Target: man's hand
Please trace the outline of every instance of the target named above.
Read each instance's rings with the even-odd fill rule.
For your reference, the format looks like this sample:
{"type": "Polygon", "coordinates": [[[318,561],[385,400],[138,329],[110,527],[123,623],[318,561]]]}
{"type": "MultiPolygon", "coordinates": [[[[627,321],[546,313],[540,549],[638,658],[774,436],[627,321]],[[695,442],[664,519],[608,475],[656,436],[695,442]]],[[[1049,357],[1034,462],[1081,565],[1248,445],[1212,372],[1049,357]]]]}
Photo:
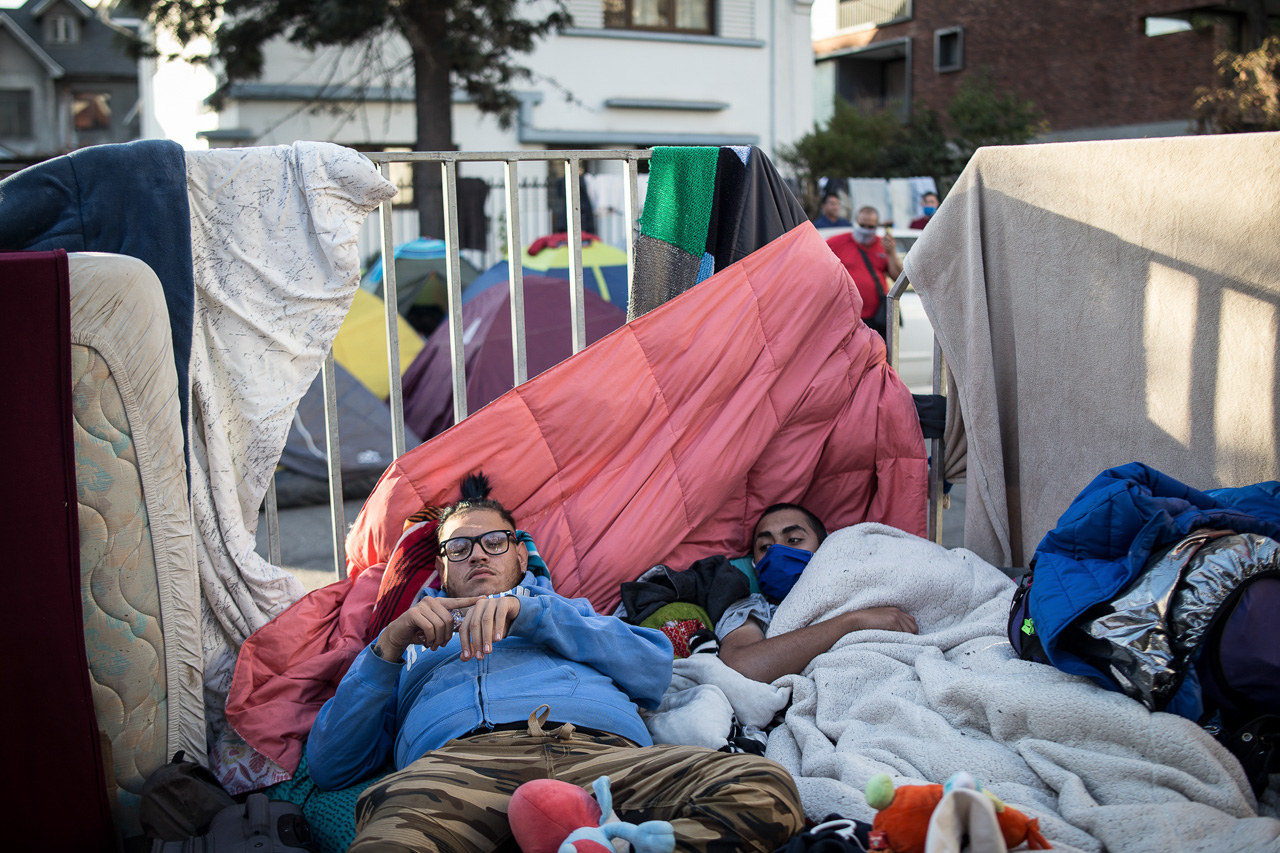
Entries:
{"type": "Polygon", "coordinates": [[[896,242],[890,231],[886,229],[884,234],[881,239],[885,251],[888,256],[896,256],[896,242]]]}
{"type": "Polygon", "coordinates": [[[476,597],[460,598],[439,598],[427,596],[388,625],[376,644],[381,658],[393,662],[400,662],[404,651],[410,644],[422,644],[434,650],[448,643],[455,631],[452,611],[468,608],[483,600],[476,597]]]}
{"type": "Polygon", "coordinates": [[[479,660],[491,652],[493,645],[509,634],[510,627],[520,612],[520,597],[512,595],[493,598],[480,598],[470,608],[457,631],[462,646],[461,659],[466,660],[473,656],[479,660]]]}
{"type": "Polygon", "coordinates": [[[912,616],[896,607],[886,606],[851,612],[845,615],[848,632],[860,630],[888,630],[914,634],[919,632],[917,624],[912,616]]]}

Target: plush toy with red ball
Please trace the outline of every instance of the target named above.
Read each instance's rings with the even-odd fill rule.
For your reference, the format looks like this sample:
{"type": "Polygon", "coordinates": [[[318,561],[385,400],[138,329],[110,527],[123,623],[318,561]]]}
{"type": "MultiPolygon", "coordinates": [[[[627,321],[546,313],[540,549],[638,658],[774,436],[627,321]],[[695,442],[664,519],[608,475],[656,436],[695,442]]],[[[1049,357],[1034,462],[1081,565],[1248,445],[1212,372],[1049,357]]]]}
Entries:
{"type": "Polygon", "coordinates": [[[592,784],[596,795],[594,800],[583,788],[557,780],[535,780],[521,785],[513,794],[508,810],[508,821],[523,853],[627,853],[673,853],[675,844],[674,830],[668,821],[648,821],[638,825],[622,822],[613,814],[609,776],[601,776],[592,784]]]}

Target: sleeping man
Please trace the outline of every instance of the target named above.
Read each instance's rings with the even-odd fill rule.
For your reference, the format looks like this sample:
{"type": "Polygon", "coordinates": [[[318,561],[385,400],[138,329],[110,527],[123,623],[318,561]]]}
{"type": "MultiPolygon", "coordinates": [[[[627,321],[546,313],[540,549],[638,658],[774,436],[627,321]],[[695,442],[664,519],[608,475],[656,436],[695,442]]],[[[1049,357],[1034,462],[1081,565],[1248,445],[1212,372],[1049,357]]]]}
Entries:
{"type": "Polygon", "coordinates": [[[752,557],[761,593],[752,595],[727,608],[716,625],[716,633],[721,637],[719,657],[728,665],[749,678],[768,683],[783,675],[802,672],[814,657],[829,650],[839,639],[852,631],[878,629],[916,633],[916,620],[897,607],[879,607],[846,613],[778,636],[766,638],[765,634],[777,605],[796,582],[812,554],[827,536],[826,528],[813,512],[796,504],[777,504],[764,511],[753,532],[752,557]]]}
{"type": "Polygon", "coordinates": [[[321,788],[342,788],[374,774],[391,757],[397,770],[366,789],[357,803],[357,836],[351,851],[492,851],[511,839],[506,810],[513,791],[526,780],[554,778],[588,788],[601,774],[611,777],[614,809],[623,821],[669,820],[675,831],[677,851],[773,851],[800,829],[804,820],[794,782],[778,764],[760,757],[719,753],[696,747],[653,744],[635,706],[656,707],[672,675],[672,648],[662,633],[596,614],[586,600],[562,598],[527,570],[529,554],[508,511],[488,496],[484,485],[464,488],[464,500],[445,509],[438,524],[443,592],[428,591],[359,655],[316,720],[306,747],[310,773],[321,788]]]}

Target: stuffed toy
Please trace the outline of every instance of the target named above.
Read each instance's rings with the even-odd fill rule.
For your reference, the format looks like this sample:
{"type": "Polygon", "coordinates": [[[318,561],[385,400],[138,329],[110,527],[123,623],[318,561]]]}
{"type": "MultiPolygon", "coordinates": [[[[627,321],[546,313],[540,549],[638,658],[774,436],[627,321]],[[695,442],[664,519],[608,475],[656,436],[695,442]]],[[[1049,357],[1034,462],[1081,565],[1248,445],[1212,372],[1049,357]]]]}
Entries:
{"type": "Polygon", "coordinates": [[[613,813],[609,776],[602,776],[594,782],[595,801],[581,787],[557,780],[534,780],[518,787],[512,797],[508,811],[509,824],[523,853],[628,853],[673,853],[675,844],[674,830],[668,821],[650,821],[637,825],[619,821],[613,813]]]}
{"type": "Polygon", "coordinates": [[[889,849],[896,853],[925,853],[932,816],[945,796],[953,791],[970,791],[985,795],[993,806],[998,829],[1008,850],[1025,843],[1033,850],[1052,849],[1038,828],[1038,821],[1006,805],[990,792],[984,789],[968,773],[957,773],[944,785],[910,785],[895,789],[888,774],[878,774],[869,780],[866,787],[866,803],[877,810],[871,832],[884,831],[889,849]]]}

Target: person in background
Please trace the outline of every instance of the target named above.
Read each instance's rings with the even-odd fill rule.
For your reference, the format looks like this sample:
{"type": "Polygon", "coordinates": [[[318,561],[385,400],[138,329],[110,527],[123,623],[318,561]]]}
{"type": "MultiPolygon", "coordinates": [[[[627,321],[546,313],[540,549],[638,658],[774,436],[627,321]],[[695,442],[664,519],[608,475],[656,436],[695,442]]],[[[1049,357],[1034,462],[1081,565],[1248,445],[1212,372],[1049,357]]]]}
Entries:
{"type": "Polygon", "coordinates": [[[770,853],[802,828],[804,816],[793,780],[781,766],[761,757],[717,752],[693,746],[654,745],[635,706],[656,707],[672,677],[672,645],[660,632],[596,613],[585,599],[565,599],[528,569],[530,553],[508,510],[488,496],[488,479],[478,475],[463,485],[464,499],[440,514],[438,567],[444,579],[443,591],[424,589],[418,602],[388,625],[357,657],[315,722],[306,746],[310,775],[322,789],[343,788],[371,775],[391,759],[397,771],[366,788],[357,804],[357,836],[350,850],[482,853],[505,848],[512,834],[506,814],[512,793],[523,782],[548,777],[587,787],[602,774],[611,777],[614,808],[628,820],[669,820],[675,831],[678,850],[693,853],[728,850],[770,853]]]}
{"type": "Polygon", "coordinates": [[[917,633],[917,624],[911,616],[897,607],[879,607],[846,613],[778,636],[766,638],[766,631],[778,604],[796,582],[813,553],[827,536],[826,528],[818,517],[803,506],[783,503],[771,506],[762,514],[753,531],[752,557],[761,594],[753,594],[727,609],[716,624],[716,633],[720,638],[719,657],[729,666],[749,678],[768,683],[786,674],[800,673],[814,657],[829,650],[840,638],[853,631],[877,629],[917,633]]]}
{"type": "Polygon", "coordinates": [[[939,199],[937,194],[933,192],[926,192],[922,198],[922,209],[923,215],[913,220],[909,226],[913,229],[923,229],[931,219],[936,211],[939,204],[939,199]]]}
{"type": "Polygon", "coordinates": [[[824,195],[821,203],[820,214],[813,222],[815,228],[849,227],[852,223],[840,216],[841,204],[838,196],[834,193],[829,192],[824,195]]]}
{"type": "Polygon", "coordinates": [[[901,273],[902,267],[893,237],[887,230],[883,237],[876,235],[880,217],[876,208],[868,206],[860,209],[857,214],[857,223],[850,234],[839,234],[827,240],[828,245],[850,274],[863,301],[861,316],[865,323],[883,337],[886,333],[887,313],[882,308],[888,289],[901,273]]]}

